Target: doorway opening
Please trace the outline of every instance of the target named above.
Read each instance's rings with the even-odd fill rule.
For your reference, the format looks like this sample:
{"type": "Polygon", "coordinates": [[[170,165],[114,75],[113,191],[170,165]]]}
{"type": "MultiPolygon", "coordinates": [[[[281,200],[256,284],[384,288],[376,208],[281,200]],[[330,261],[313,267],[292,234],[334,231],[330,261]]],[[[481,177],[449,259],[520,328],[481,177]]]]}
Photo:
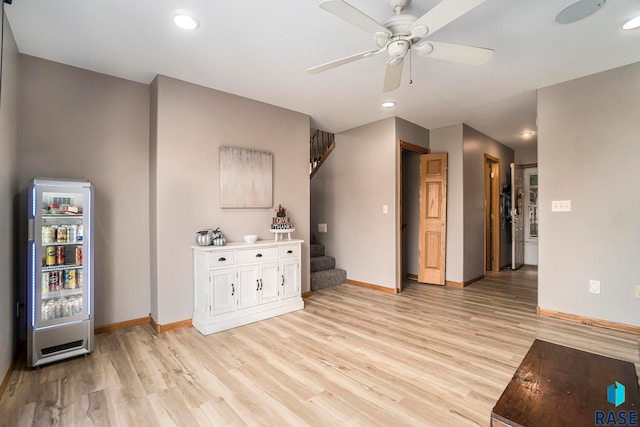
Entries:
{"type": "Polygon", "coordinates": [[[500,271],[500,172],[500,166],[499,159],[485,153],[485,164],[484,168],[485,186],[485,271],[500,271]]]}
{"type": "Polygon", "coordinates": [[[404,280],[418,280],[418,244],[419,212],[419,177],[420,155],[430,153],[429,149],[400,140],[399,145],[398,183],[397,242],[398,259],[396,285],[400,293],[404,280]]]}

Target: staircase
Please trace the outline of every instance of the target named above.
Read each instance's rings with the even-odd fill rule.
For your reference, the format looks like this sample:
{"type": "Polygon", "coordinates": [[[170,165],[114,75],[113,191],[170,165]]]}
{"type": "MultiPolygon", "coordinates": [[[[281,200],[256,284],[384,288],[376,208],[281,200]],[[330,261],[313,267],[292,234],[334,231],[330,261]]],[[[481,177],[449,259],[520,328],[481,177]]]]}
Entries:
{"type": "Polygon", "coordinates": [[[335,258],[330,256],[325,256],[325,249],[323,244],[312,243],[310,246],[311,259],[310,257],[311,283],[311,291],[337,286],[346,282],[346,271],[344,270],[335,268],[335,258]]]}

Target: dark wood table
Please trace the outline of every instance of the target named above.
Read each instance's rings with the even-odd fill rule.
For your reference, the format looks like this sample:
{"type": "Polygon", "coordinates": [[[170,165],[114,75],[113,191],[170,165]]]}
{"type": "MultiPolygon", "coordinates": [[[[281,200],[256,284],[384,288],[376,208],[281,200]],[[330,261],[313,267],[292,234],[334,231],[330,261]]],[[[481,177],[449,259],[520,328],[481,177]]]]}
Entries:
{"type": "Polygon", "coordinates": [[[603,417],[611,416],[608,412],[613,411],[615,416],[619,416],[621,411],[635,411],[640,424],[640,389],[635,367],[633,363],[586,352],[536,339],[493,409],[491,415],[491,427],[516,426],[531,427],[570,426],[596,426],[596,411],[604,411],[603,417]],[[626,402],[617,406],[607,401],[607,388],[616,381],[625,387],[626,402]]]}

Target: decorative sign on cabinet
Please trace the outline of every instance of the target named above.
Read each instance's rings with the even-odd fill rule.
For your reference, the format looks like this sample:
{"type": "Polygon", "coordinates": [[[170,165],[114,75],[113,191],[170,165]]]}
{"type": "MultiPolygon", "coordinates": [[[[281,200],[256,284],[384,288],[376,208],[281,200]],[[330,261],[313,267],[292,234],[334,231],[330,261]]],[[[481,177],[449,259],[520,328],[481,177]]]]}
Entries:
{"type": "Polygon", "coordinates": [[[192,321],[193,326],[205,335],[291,312],[305,308],[301,293],[301,278],[300,273],[302,240],[284,241],[261,241],[252,244],[238,243],[231,243],[226,246],[192,246],[194,257],[194,311],[192,321]]]}

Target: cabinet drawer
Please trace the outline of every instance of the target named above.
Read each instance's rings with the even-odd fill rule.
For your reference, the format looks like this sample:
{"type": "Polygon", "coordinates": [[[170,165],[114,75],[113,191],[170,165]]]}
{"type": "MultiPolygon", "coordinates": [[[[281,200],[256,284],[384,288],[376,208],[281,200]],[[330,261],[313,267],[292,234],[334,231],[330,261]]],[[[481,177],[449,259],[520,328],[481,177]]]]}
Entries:
{"type": "Polygon", "coordinates": [[[292,258],[299,257],[300,255],[300,246],[298,245],[287,245],[285,246],[280,246],[279,249],[279,256],[281,259],[286,258],[292,258]]]}
{"type": "Polygon", "coordinates": [[[234,252],[221,252],[211,253],[207,255],[208,260],[207,260],[209,268],[213,268],[227,266],[233,266],[234,262],[234,252]]]}
{"type": "Polygon", "coordinates": [[[240,250],[236,251],[236,264],[246,264],[262,262],[267,261],[273,261],[278,259],[278,249],[274,247],[272,248],[262,248],[247,250],[240,250]]]}

